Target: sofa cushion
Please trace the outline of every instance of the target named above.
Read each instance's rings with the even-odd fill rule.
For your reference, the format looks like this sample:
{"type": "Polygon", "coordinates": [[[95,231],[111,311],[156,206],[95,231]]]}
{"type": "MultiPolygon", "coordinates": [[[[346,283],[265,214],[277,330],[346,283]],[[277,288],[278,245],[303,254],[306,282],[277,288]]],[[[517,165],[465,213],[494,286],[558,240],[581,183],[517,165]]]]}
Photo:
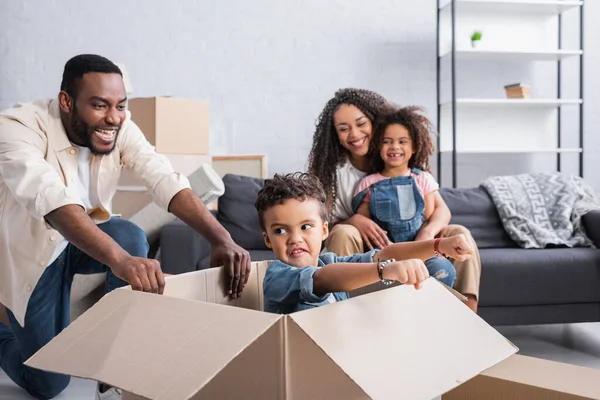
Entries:
{"type": "Polygon", "coordinates": [[[560,304],[600,302],[600,251],[592,248],[574,248],[528,249],[514,248],[516,249],[482,249],[480,253],[482,263],[481,286],[480,291],[482,295],[480,301],[480,306],[514,306],[560,304]]]}
{"type": "Polygon", "coordinates": [[[234,242],[246,250],[261,249],[269,249],[265,246],[256,210],[254,204],[258,196],[258,192],[264,184],[264,180],[262,179],[232,174],[228,174],[223,177],[223,181],[225,185],[225,192],[218,200],[218,204],[217,219],[231,235],[234,242]]]}
{"type": "Polygon", "coordinates": [[[255,261],[270,261],[275,260],[275,256],[272,250],[268,249],[270,250],[254,250],[250,251],[251,260],[254,262],[255,261]]]}
{"type": "Polygon", "coordinates": [[[177,219],[163,226],[161,231],[160,242],[161,246],[160,253],[160,261],[164,272],[172,274],[176,274],[185,273],[196,270],[200,259],[206,258],[210,259],[211,246],[207,240],[181,220],[177,219]]]}
{"type": "Polygon", "coordinates": [[[479,248],[495,248],[518,247],[510,238],[505,231],[496,208],[491,198],[483,188],[478,187],[476,188],[464,188],[460,189],[446,188],[441,188],[440,193],[451,211],[452,217],[450,223],[462,225],[469,229],[479,248]]]}
{"type": "MultiPolygon", "coordinates": [[[[274,253],[270,250],[249,250],[251,260],[252,262],[263,261],[270,261],[275,259],[274,253]]],[[[210,264],[210,257],[205,257],[198,262],[197,269],[199,270],[209,268],[210,264]]]]}

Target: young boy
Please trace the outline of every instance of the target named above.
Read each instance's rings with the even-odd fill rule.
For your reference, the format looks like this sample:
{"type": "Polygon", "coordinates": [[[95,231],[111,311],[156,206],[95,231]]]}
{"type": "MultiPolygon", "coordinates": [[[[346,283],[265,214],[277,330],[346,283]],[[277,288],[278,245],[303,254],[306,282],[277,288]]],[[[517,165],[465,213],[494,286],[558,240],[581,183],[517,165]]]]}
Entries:
{"type": "Polygon", "coordinates": [[[316,177],[301,172],[282,176],[275,175],[273,179],[267,180],[259,193],[255,204],[266,245],[274,251],[276,260],[270,263],[263,282],[265,311],[286,314],[348,299],[347,292],[380,281],[388,282],[395,281],[414,286],[419,289],[421,283],[430,276],[423,261],[440,254],[462,261],[470,257],[472,248],[464,235],[425,241],[392,244],[380,250],[376,249],[363,254],[339,257],[332,253],[320,254],[322,244],[328,235],[327,212],[323,187],[316,177]]]}

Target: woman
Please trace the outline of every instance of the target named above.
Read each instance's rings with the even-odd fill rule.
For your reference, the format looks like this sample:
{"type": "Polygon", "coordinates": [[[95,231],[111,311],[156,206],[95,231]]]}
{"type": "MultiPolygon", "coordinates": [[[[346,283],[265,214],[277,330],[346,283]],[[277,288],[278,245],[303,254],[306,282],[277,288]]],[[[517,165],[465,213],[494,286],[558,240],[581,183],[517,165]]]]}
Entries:
{"type": "MultiPolygon", "coordinates": [[[[319,178],[326,191],[328,209],[332,218],[332,229],[326,243],[327,250],[342,256],[363,252],[365,245],[368,249],[385,247],[389,242],[386,233],[375,222],[368,218],[352,212],[352,196],[359,181],[371,172],[368,154],[374,123],[381,109],[387,102],[385,98],[374,92],[362,89],[347,88],[337,91],[334,97],[328,101],[319,117],[309,158],[308,171],[319,178]]],[[[453,261],[457,276],[454,287],[468,298],[467,305],[476,313],[477,307],[481,267],[479,254],[477,250],[469,260],[462,262],[453,261]]],[[[458,225],[449,225],[438,234],[444,237],[463,233],[470,237],[470,233],[465,227],[458,225]]],[[[426,235],[419,235],[416,240],[427,240],[426,235]]],[[[438,193],[436,201],[444,201],[438,193]]],[[[474,241],[472,246],[477,249],[474,241]]]]}

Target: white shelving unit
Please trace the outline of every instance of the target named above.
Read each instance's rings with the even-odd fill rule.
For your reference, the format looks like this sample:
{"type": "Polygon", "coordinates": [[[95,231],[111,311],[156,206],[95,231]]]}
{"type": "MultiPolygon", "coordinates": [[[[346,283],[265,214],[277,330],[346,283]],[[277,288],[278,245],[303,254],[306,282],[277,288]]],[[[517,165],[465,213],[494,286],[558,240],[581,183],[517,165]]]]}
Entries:
{"type": "MultiPolygon", "coordinates": [[[[452,154],[452,187],[457,187],[457,154],[487,154],[555,153],[557,158],[557,171],[561,171],[561,154],[572,153],[579,155],[579,174],[583,176],[583,72],[583,1],[550,0],[438,0],[437,38],[438,42],[437,76],[438,120],[438,180],[442,181],[443,154],[452,154]],[[491,96],[488,86],[493,85],[492,94],[504,94],[503,86],[514,82],[502,82],[492,79],[480,79],[470,83],[479,89],[461,97],[462,82],[458,82],[457,70],[459,62],[462,69],[466,65],[473,69],[482,64],[488,70],[496,68],[499,72],[513,72],[518,75],[533,63],[556,66],[556,80],[532,87],[532,97],[525,99],[513,99],[491,96]],[[579,127],[579,146],[564,146],[561,134],[562,108],[567,107],[578,107],[579,127]],[[565,60],[579,60],[579,93],[573,98],[563,98],[562,65],[565,60]],[[579,11],[579,45],[563,49],[563,13],[579,11]],[[442,99],[442,63],[449,67],[450,95],[442,99]],[[483,39],[476,48],[471,46],[470,35],[475,30],[482,30],[483,39]],[[556,87],[552,93],[536,97],[536,91],[541,86],[546,90],[556,87]]],[[[522,83],[528,84],[526,78],[522,83]]]]}

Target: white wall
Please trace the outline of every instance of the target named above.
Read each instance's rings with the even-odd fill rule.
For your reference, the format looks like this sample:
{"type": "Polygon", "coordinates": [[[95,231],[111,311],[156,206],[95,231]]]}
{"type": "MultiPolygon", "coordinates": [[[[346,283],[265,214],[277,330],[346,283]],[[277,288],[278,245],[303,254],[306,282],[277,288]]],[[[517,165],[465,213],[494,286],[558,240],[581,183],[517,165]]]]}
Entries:
{"type": "Polygon", "coordinates": [[[421,103],[435,111],[434,42],[434,3],[412,8],[410,13],[396,1],[332,0],[298,0],[150,1],[114,0],[97,3],[65,0],[0,1],[0,28],[2,64],[0,71],[0,108],[5,108],[16,100],[56,95],[65,61],[74,54],[85,52],[97,53],[125,64],[131,76],[135,97],[165,95],[209,100],[211,109],[211,142],[215,154],[268,154],[269,173],[304,169],[318,113],[337,88],[348,86],[368,87],[392,98],[421,103]]]}
{"type": "MultiPolygon", "coordinates": [[[[59,88],[62,69],[67,59],[78,53],[96,53],[125,64],[131,76],[135,97],[167,95],[208,100],[211,108],[211,141],[213,154],[268,154],[269,174],[304,169],[317,115],[337,88],[353,86],[372,89],[401,104],[418,104],[424,106],[435,121],[435,0],[226,0],[218,1],[200,0],[160,1],[107,0],[95,3],[82,0],[0,0],[0,108],[7,108],[16,101],[55,96],[59,88]]],[[[587,173],[595,187],[600,189],[600,177],[594,177],[592,171],[597,165],[590,160],[600,152],[600,141],[594,133],[600,118],[592,113],[600,101],[594,89],[600,84],[594,70],[600,63],[600,51],[597,46],[598,28],[594,22],[600,14],[600,3],[589,2],[587,20],[586,97],[587,173]]],[[[460,174],[470,174],[470,169],[462,168],[460,174]]]]}

